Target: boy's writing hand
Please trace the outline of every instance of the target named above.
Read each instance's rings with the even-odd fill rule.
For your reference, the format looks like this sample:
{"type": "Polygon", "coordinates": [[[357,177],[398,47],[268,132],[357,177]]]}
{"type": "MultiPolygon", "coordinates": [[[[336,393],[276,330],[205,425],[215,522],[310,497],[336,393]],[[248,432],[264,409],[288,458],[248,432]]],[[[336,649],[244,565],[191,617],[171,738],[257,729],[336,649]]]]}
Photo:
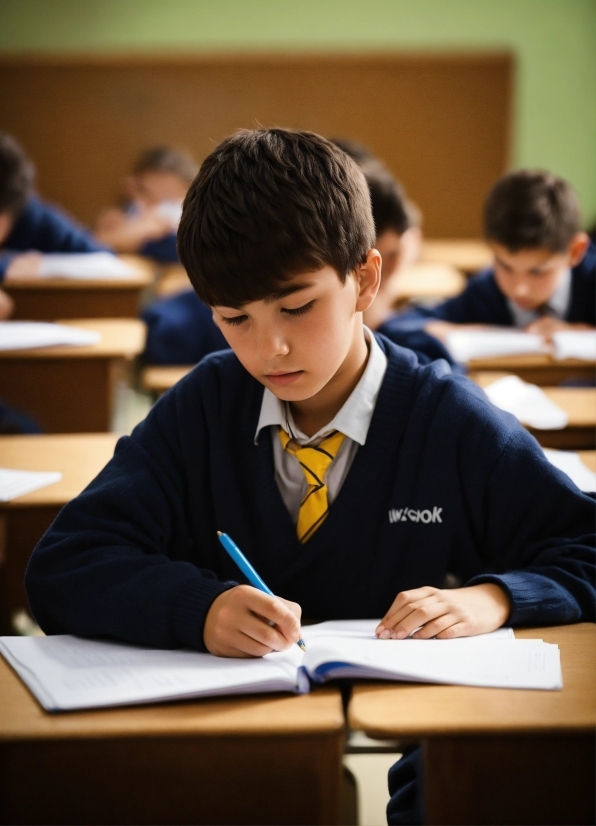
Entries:
{"type": "Polygon", "coordinates": [[[593,330],[594,328],[586,324],[578,323],[570,323],[553,317],[545,316],[531,323],[526,329],[526,332],[534,334],[542,335],[547,342],[552,341],[552,336],[555,332],[566,331],[593,330]]]}
{"type": "Polygon", "coordinates": [[[7,268],[5,276],[6,281],[31,278],[39,276],[43,259],[43,254],[33,251],[17,255],[11,260],[7,268]]]}
{"type": "Polygon", "coordinates": [[[203,637],[207,650],[214,655],[229,657],[260,657],[273,651],[281,651],[296,643],[300,637],[300,623],[301,609],[299,605],[277,597],[273,597],[247,585],[239,585],[221,594],[216,598],[208,611],[204,626],[203,637]]]}
{"type": "Polygon", "coordinates": [[[444,639],[488,633],[502,626],[510,614],[511,606],[506,591],[491,582],[477,585],[455,589],[440,589],[428,586],[400,593],[376,629],[376,634],[382,639],[404,639],[412,634],[414,639],[426,639],[434,637],[444,639]]]}

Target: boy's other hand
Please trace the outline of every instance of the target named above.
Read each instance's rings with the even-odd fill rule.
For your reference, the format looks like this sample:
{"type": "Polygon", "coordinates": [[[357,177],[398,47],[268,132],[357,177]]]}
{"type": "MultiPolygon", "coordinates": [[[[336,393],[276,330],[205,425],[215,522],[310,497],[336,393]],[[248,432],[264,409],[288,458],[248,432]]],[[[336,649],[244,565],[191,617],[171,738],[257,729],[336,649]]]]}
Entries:
{"type": "Polygon", "coordinates": [[[571,323],[552,317],[544,316],[531,323],[526,329],[526,332],[534,334],[542,335],[546,342],[552,341],[552,336],[555,332],[564,331],[570,331],[593,330],[594,328],[582,323],[571,323]]]}
{"type": "Polygon", "coordinates": [[[7,268],[5,276],[6,281],[13,280],[25,279],[33,277],[38,277],[40,274],[43,256],[40,252],[28,252],[16,256],[11,260],[7,268]]]}
{"type": "Polygon", "coordinates": [[[504,589],[492,583],[485,583],[456,589],[440,589],[428,586],[400,593],[374,632],[382,639],[404,639],[411,635],[415,639],[428,639],[433,637],[444,639],[488,633],[500,627],[506,622],[511,610],[510,600],[504,589]]]}
{"type": "Polygon", "coordinates": [[[207,614],[203,634],[204,643],[208,651],[217,656],[245,658],[250,657],[260,657],[273,651],[281,651],[296,643],[300,637],[300,623],[301,609],[299,605],[277,597],[273,597],[247,585],[239,585],[219,595],[212,604],[207,614]]]}

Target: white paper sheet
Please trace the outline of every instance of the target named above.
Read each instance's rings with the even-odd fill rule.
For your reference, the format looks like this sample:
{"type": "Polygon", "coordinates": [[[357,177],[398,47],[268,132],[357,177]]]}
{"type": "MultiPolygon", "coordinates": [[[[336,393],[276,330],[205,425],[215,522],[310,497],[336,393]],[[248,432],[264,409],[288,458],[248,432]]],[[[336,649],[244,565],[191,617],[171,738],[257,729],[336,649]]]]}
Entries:
{"type": "Polygon", "coordinates": [[[549,351],[541,336],[518,331],[511,331],[505,328],[501,330],[477,331],[455,331],[449,334],[446,339],[446,347],[456,362],[466,363],[473,359],[477,359],[531,353],[539,353],[549,351]]]}
{"type": "Polygon", "coordinates": [[[157,213],[171,222],[173,231],[178,228],[182,214],[182,201],[164,201],[159,203],[155,209],[157,213]]]}
{"type": "Polygon", "coordinates": [[[571,452],[548,449],[543,449],[548,460],[556,467],[568,475],[577,486],[581,490],[585,492],[596,492],[596,474],[585,465],[577,453],[571,452]]]}
{"type": "Polygon", "coordinates": [[[19,470],[0,468],[0,502],[7,502],[32,491],[45,487],[61,480],[63,475],[59,472],[46,472],[19,470]]]}
{"type": "Polygon", "coordinates": [[[0,326],[0,350],[10,351],[42,347],[70,345],[75,346],[88,346],[98,343],[101,339],[101,333],[70,326],[41,322],[1,321],[0,326]]]}
{"type": "Polygon", "coordinates": [[[553,341],[555,349],[555,357],[560,360],[571,358],[583,360],[592,362],[596,360],[596,331],[561,331],[553,334],[553,341]]]}
{"type": "Polygon", "coordinates": [[[497,380],[483,389],[491,402],[498,407],[516,416],[519,421],[536,429],[562,429],[567,426],[569,419],[568,414],[551,400],[540,387],[522,381],[519,377],[511,375],[497,380]]]}
{"type": "Polygon", "coordinates": [[[129,278],[136,273],[135,269],[109,252],[96,252],[92,253],[52,253],[44,254],[39,275],[45,278],[58,277],[64,277],[76,280],[97,279],[108,280],[122,278],[129,278]]]}

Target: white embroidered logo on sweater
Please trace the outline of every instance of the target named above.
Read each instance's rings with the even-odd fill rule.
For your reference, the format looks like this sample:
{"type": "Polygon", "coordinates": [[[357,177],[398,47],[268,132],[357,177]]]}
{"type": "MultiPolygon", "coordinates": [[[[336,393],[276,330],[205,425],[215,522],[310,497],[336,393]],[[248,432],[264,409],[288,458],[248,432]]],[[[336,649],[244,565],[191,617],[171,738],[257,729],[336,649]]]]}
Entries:
{"type": "Polygon", "coordinates": [[[416,510],[407,508],[399,509],[389,509],[389,521],[391,524],[399,522],[411,521],[414,522],[421,522],[426,524],[435,522],[442,523],[441,515],[443,508],[434,506],[432,511],[428,509],[422,510],[416,510]]]}

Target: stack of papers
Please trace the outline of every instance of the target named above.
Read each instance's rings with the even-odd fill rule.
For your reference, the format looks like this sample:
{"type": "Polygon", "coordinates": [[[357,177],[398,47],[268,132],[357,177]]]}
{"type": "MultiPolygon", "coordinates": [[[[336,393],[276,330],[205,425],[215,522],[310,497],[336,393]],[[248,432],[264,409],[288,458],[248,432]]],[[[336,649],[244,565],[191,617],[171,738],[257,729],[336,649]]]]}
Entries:
{"type": "Polygon", "coordinates": [[[61,480],[63,475],[59,472],[44,472],[19,470],[0,468],[0,502],[7,502],[25,494],[52,484],[61,480]]]}
{"type": "Polygon", "coordinates": [[[549,399],[541,388],[523,381],[518,377],[513,375],[500,378],[483,389],[491,402],[496,406],[516,416],[519,421],[536,429],[562,429],[566,427],[569,419],[567,414],[564,410],[549,399]]]}
{"type": "Polygon", "coordinates": [[[42,347],[71,345],[72,346],[88,346],[98,343],[101,339],[101,333],[64,325],[44,322],[1,321],[0,326],[0,350],[7,351],[29,349],[42,347]]]}
{"type": "Polygon", "coordinates": [[[296,645],[286,651],[248,660],[221,658],[185,650],[166,651],[61,635],[45,637],[0,637],[0,651],[45,709],[53,711],[115,706],[212,696],[280,691],[308,693],[311,684],[344,677],[496,687],[556,690],[563,688],[558,646],[545,643],[541,640],[516,640],[508,628],[489,635],[450,640],[381,640],[373,636],[378,620],[331,622],[302,628],[307,650],[303,654],[296,645]]]}
{"type": "Polygon", "coordinates": [[[589,361],[596,361],[596,331],[562,331],[554,334],[553,339],[555,350],[555,357],[560,360],[572,358],[589,361]]]}
{"type": "Polygon", "coordinates": [[[581,490],[588,493],[596,492],[596,474],[585,465],[577,453],[547,449],[543,449],[547,459],[557,468],[568,475],[569,477],[577,486],[581,490]]]}
{"type": "Polygon", "coordinates": [[[541,353],[550,351],[545,344],[542,336],[508,329],[500,330],[474,331],[463,330],[450,333],[446,339],[445,345],[455,361],[465,363],[473,359],[478,359],[532,353],[541,353]]]}
{"type": "Polygon", "coordinates": [[[76,280],[87,280],[128,278],[137,273],[135,269],[109,252],[97,252],[93,253],[52,253],[44,254],[39,275],[46,278],[57,277],[64,277],[76,280]]]}

